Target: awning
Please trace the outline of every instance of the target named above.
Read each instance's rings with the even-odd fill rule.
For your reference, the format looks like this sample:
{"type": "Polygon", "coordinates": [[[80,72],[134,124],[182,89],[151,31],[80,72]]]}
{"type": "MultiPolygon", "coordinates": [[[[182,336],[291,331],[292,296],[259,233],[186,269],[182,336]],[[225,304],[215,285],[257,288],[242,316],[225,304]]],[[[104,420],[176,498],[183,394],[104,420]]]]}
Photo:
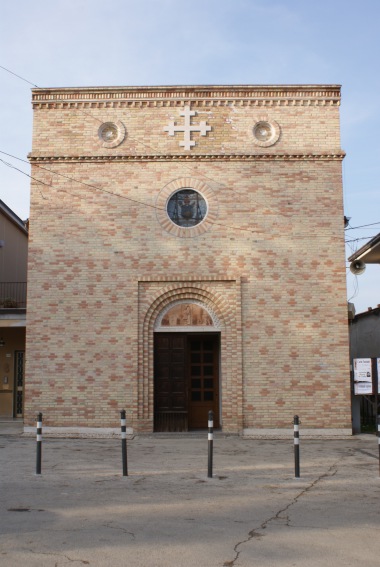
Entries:
{"type": "Polygon", "coordinates": [[[0,317],[0,328],[6,328],[13,327],[11,328],[18,327],[26,327],[26,319],[1,319],[0,317]]]}
{"type": "Polygon", "coordinates": [[[371,264],[380,263],[380,234],[378,234],[348,258],[348,261],[351,262],[356,260],[360,260],[366,263],[371,264]]]}

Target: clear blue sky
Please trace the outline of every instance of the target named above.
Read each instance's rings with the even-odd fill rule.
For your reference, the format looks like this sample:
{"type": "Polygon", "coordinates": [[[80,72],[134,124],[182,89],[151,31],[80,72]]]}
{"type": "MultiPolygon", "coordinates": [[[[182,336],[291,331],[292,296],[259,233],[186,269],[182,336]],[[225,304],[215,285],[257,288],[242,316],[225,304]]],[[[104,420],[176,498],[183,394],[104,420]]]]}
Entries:
{"type": "MultiPolygon", "coordinates": [[[[351,240],[347,254],[364,244],[368,238],[380,232],[380,117],[379,112],[380,0],[320,0],[316,2],[305,0],[110,0],[10,0],[2,3],[0,22],[0,65],[41,87],[193,84],[342,84],[341,124],[342,148],[348,154],[343,163],[345,215],[350,216],[352,228],[377,222],[371,227],[346,231],[346,239],[351,240]]],[[[24,159],[31,150],[31,85],[0,69],[0,150],[24,159]]],[[[0,162],[0,198],[22,218],[29,216],[29,178],[0,162]]],[[[368,266],[364,274],[356,278],[348,272],[348,298],[356,293],[354,300],[357,312],[380,303],[379,279],[380,266],[368,266]]],[[[31,172],[28,165],[0,153],[0,158],[26,172],[31,172]]]]}

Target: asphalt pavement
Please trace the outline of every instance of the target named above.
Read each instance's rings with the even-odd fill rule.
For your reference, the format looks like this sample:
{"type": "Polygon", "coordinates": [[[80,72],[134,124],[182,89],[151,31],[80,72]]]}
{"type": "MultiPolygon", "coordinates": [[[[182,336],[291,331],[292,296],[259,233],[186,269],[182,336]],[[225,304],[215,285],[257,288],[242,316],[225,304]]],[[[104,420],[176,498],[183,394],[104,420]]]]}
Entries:
{"type": "Polygon", "coordinates": [[[42,446],[42,475],[36,475],[36,440],[21,435],[21,431],[0,423],[0,464],[1,468],[0,515],[0,566],[5,567],[63,567],[75,565],[137,567],[344,567],[378,564],[380,555],[380,484],[377,438],[373,435],[362,435],[342,440],[303,440],[300,433],[300,479],[294,479],[294,451],[292,440],[256,440],[218,434],[214,441],[213,478],[208,478],[208,434],[164,436],[160,435],[138,436],[128,441],[128,476],[122,476],[121,440],[117,439],[44,439],[42,446]]]}

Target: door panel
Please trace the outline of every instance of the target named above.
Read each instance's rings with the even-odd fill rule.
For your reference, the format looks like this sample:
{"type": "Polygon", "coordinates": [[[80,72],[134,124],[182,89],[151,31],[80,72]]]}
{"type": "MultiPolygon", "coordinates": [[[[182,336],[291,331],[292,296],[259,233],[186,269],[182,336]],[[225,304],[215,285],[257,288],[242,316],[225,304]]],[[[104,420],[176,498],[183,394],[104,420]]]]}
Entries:
{"type": "Polygon", "coordinates": [[[207,428],[208,418],[208,413],[211,409],[214,413],[214,427],[219,427],[219,336],[205,335],[201,337],[197,336],[188,336],[188,358],[189,380],[189,429],[203,428],[207,428]]]}
{"type": "Polygon", "coordinates": [[[208,413],[211,409],[214,413],[214,427],[219,427],[219,335],[213,335],[209,334],[199,335],[188,333],[155,333],[154,397],[154,431],[185,431],[189,429],[207,428],[208,413]]]}
{"type": "Polygon", "coordinates": [[[23,417],[24,403],[24,385],[25,363],[25,351],[15,351],[15,383],[14,416],[17,417],[23,417]]]}
{"type": "Polygon", "coordinates": [[[188,427],[187,420],[187,400],[186,361],[186,334],[155,334],[155,341],[154,393],[154,431],[186,431],[188,427]]]}

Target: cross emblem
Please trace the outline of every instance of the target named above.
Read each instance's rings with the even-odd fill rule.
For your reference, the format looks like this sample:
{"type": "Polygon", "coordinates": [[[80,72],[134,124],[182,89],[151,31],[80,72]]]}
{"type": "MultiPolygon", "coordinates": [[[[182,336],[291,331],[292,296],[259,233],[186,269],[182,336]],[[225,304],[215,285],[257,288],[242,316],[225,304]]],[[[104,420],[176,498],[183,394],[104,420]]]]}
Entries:
{"type": "Polygon", "coordinates": [[[164,127],[164,131],[168,132],[168,136],[174,136],[176,132],[184,132],[184,140],[179,142],[179,145],[186,150],[190,150],[197,143],[191,139],[191,132],[199,132],[202,136],[206,136],[207,132],[211,130],[211,126],[207,125],[205,121],[201,121],[198,126],[191,124],[191,117],[197,114],[195,111],[191,111],[189,106],[185,106],[183,111],[180,112],[180,116],[184,116],[184,125],[182,126],[176,125],[174,121],[170,121],[169,126],[164,127]]]}

